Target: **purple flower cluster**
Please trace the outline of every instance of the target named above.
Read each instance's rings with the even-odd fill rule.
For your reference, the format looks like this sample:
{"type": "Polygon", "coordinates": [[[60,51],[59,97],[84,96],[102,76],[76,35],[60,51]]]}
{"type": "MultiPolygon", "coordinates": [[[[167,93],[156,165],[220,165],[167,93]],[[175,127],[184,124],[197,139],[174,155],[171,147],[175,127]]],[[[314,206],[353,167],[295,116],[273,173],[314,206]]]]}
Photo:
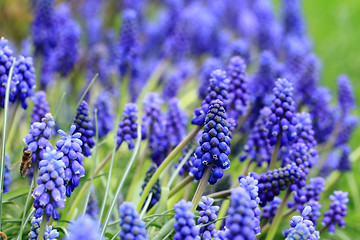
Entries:
{"type": "Polygon", "coordinates": [[[193,167],[190,173],[198,180],[202,179],[205,167],[212,167],[209,183],[214,185],[223,175],[223,170],[230,168],[230,161],[228,157],[230,153],[230,149],[229,145],[231,140],[229,136],[230,132],[228,128],[227,117],[222,101],[216,99],[210,106],[206,118],[202,136],[199,140],[199,145],[195,152],[195,158],[193,162],[193,167]]]}
{"type": "Polygon", "coordinates": [[[77,218],[74,222],[73,220],[69,225],[68,230],[68,235],[65,240],[70,240],[74,239],[81,240],[103,240],[103,238],[100,233],[100,227],[98,222],[90,217],[90,216],[86,214],[77,218]]]}
{"type": "Polygon", "coordinates": [[[217,100],[217,99],[223,102],[224,109],[226,110],[228,106],[228,90],[230,82],[229,78],[226,76],[226,72],[220,70],[216,70],[211,73],[210,81],[209,79],[209,85],[205,99],[203,100],[200,108],[196,108],[194,111],[194,116],[191,122],[192,124],[197,125],[203,125],[205,120],[206,115],[209,109],[209,107],[213,100],[217,100]]]}
{"type": "Polygon", "coordinates": [[[271,223],[276,214],[277,211],[282,200],[278,197],[276,197],[264,207],[262,208],[263,210],[263,214],[261,215],[261,219],[269,220],[270,222],[271,223]]]}
{"type": "MultiPolygon", "coordinates": [[[[29,236],[29,240],[37,240],[38,234],[39,236],[40,226],[42,221],[42,217],[36,218],[37,217],[33,217],[31,221],[32,226],[28,235],[29,236]]],[[[46,227],[44,235],[44,239],[49,240],[56,240],[60,235],[56,229],[52,229],[54,228],[50,225],[46,227]]]]}
{"type": "Polygon", "coordinates": [[[64,179],[66,187],[66,196],[70,197],[75,188],[79,185],[80,178],[85,176],[85,170],[83,166],[83,162],[84,158],[81,147],[83,143],[80,139],[82,134],[78,132],[75,133],[76,128],[74,124],[70,128],[69,136],[62,129],[58,130],[59,135],[61,135],[61,139],[56,142],[57,151],[63,153],[63,157],[61,159],[65,165],[65,175],[64,179]]]}
{"type": "MultiPolygon", "coordinates": [[[[152,193],[152,195],[148,209],[152,208],[160,199],[161,192],[161,188],[159,179],[157,179],[157,180],[151,189],[150,193],[152,193]]],[[[155,164],[151,164],[146,174],[143,185],[142,186],[142,191],[143,191],[151,178],[156,171],[157,170],[157,166],[155,164]]],[[[142,193],[141,191],[140,196],[142,193]]]]}
{"type": "Polygon", "coordinates": [[[92,120],[89,115],[89,111],[87,102],[86,101],[82,101],[77,111],[73,124],[74,124],[76,128],[74,133],[81,133],[81,140],[83,144],[81,147],[82,147],[82,152],[85,157],[87,157],[91,156],[91,150],[90,150],[94,145],[95,143],[93,139],[94,135],[94,129],[92,124],[92,120]]]}
{"type": "Polygon", "coordinates": [[[130,239],[145,240],[147,239],[146,234],[145,224],[143,220],[141,220],[139,216],[133,203],[127,202],[125,202],[120,205],[119,211],[120,223],[120,227],[121,229],[119,235],[120,235],[120,239],[130,239]]]}
{"type": "Polygon", "coordinates": [[[8,155],[6,153],[5,156],[5,160],[4,173],[3,188],[3,192],[5,193],[10,191],[10,185],[12,182],[11,174],[12,172],[10,168],[11,163],[8,155]]]}
{"type": "Polygon", "coordinates": [[[226,227],[229,229],[226,233],[226,239],[243,239],[248,240],[255,239],[255,230],[257,227],[253,208],[252,204],[251,199],[248,193],[245,189],[240,187],[232,190],[230,198],[230,203],[228,211],[228,217],[226,223],[226,227]]]}
{"type": "Polygon", "coordinates": [[[117,146],[120,146],[124,140],[128,145],[128,149],[133,149],[135,145],[133,141],[134,140],[138,137],[137,134],[137,130],[138,126],[137,121],[137,115],[138,109],[136,105],[137,104],[129,103],[125,105],[125,106],[123,114],[123,120],[119,123],[119,127],[117,131],[117,146]]]}
{"type": "Polygon", "coordinates": [[[287,230],[284,231],[284,235],[286,236],[286,240],[307,239],[311,240],[315,240],[320,239],[319,233],[316,229],[316,227],[312,221],[303,219],[313,210],[310,206],[307,206],[303,211],[301,216],[296,216],[292,217],[292,219],[290,223],[291,228],[287,230]]]}
{"type": "Polygon", "coordinates": [[[284,79],[278,79],[275,83],[274,93],[275,97],[272,104],[271,109],[272,113],[270,114],[269,121],[267,125],[268,132],[268,136],[270,140],[270,145],[276,145],[277,141],[281,141],[283,145],[288,145],[288,143],[294,141],[297,135],[296,127],[296,123],[295,110],[296,110],[295,103],[293,99],[293,93],[294,89],[292,85],[288,80],[284,79]]]}
{"type": "MultiPolygon", "coordinates": [[[[95,109],[97,109],[97,121],[98,125],[97,126],[99,139],[103,138],[112,130],[114,122],[114,115],[112,111],[112,107],[111,98],[110,94],[105,91],[101,91],[98,96],[95,104],[93,108],[94,110],[94,117],[95,115],[95,109]]],[[[95,127],[95,122],[94,125],[95,127]]]]}
{"type": "Polygon", "coordinates": [[[334,233],[336,229],[336,224],[340,227],[344,227],[345,225],[345,220],[343,219],[347,214],[347,204],[349,201],[348,196],[348,192],[338,191],[334,191],[332,195],[329,196],[329,198],[332,202],[330,205],[330,209],[324,213],[324,217],[322,221],[323,225],[327,226],[330,233],[334,233]]]}
{"type": "Polygon", "coordinates": [[[52,146],[49,140],[52,136],[52,132],[55,125],[54,119],[50,113],[47,113],[44,118],[42,118],[41,122],[36,122],[32,123],[30,129],[29,134],[25,136],[24,140],[23,140],[27,146],[24,148],[24,152],[26,150],[31,150],[32,152],[32,161],[34,164],[37,160],[41,160],[46,148],[48,148],[52,149],[52,146]]]}
{"type": "Polygon", "coordinates": [[[244,61],[241,57],[235,56],[230,59],[227,70],[228,75],[230,80],[229,89],[228,99],[229,103],[229,116],[237,120],[238,118],[246,113],[249,102],[249,96],[246,71],[246,65],[244,61]]]}
{"type": "Polygon", "coordinates": [[[207,58],[204,63],[201,70],[199,78],[200,85],[199,88],[199,96],[204,99],[205,98],[207,94],[207,90],[209,86],[209,80],[211,77],[212,72],[216,70],[217,69],[221,69],[222,67],[221,61],[219,59],[215,58],[207,58]]]}
{"type": "Polygon", "coordinates": [[[185,136],[186,132],[186,126],[188,121],[186,113],[181,109],[179,105],[179,100],[176,98],[174,98],[169,101],[168,108],[168,112],[166,116],[166,129],[168,137],[169,147],[172,149],[176,147],[181,141],[185,136]]]}
{"type": "Polygon", "coordinates": [[[32,195],[35,199],[34,203],[35,213],[34,217],[39,218],[43,215],[44,210],[49,219],[52,216],[54,220],[59,220],[60,216],[58,209],[65,207],[65,195],[66,189],[64,184],[65,172],[65,163],[60,159],[64,156],[62,152],[58,152],[49,148],[46,148],[46,151],[41,158],[39,164],[39,176],[36,182],[37,182],[38,186],[34,189],[32,195]]]}
{"type": "Polygon", "coordinates": [[[32,98],[32,100],[34,103],[31,115],[31,123],[38,122],[40,122],[42,118],[44,118],[46,114],[47,113],[48,113],[50,109],[46,97],[46,93],[43,91],[39,91],[35,93],[35,94],[32,98]]]}
{"type": "MultiPolygon", "coordinates": [[[[8,45],[8,41],[2,37],[0,40],[0,103],[2,107],[4,107],[7,82],[12,64],[13,64],[13,52],[8,45]]],[[[16,78],[12,77],[10,84],[10,92],[9,101],[14,102],[16,97],[16,78]]]]}
{"type": "Polygon", "coordinates": [[[310,114],[305,112],[300,112],[302,113],[296,113],[296,118],[297,122],[296,126],[297,130],[297,137],[295,141],[295,142],[300,143],[304,143],[307,147],[311,153],[311,156],[316,156],[317,154],[315,147],[317,144],[317,142],[315,138],[315,133],[312,127],[311,115],[310,114]]]}
{"type": "Polygon", "coordinates": [[[199,203],[199,209],[200,207],[199,214],[200,218],[197,221],[200,227],[200,234],[202,237],[202,239],[211,240],[215,235],[216,231],[215,227],[215,223],[211,223],[217,220],[217,213],[219,210],[219,206],[213,206],[214,202],[214,199],[203,196],[201,199],[203,200],[199,203]],[[209,225],[203,226],[205,224],[209,225]]]}
{"type": "Polygon", "coordinates": [[[338,86],[338,100],[341,110],[344,115],[346,114],[355,107],[355,98],[353,90],[353,87],[349,79],[346,75],[340,75],[337,80],[338,86]]]}
{"type": "Polygon", "coordinates": [[[179,202],[174,205],[175,214],[174,219],[175,217],[176,222],[174,226],[175,231],[174,240],[181,240],[185,239],[192,240],[200,240],[199,229],[199,228],[196,224],[194,217],[194,213],[190,212],[191,207],[192,209],[192,204],[191,202],[187,202],[184,200],[180,200],[179,202]]]}

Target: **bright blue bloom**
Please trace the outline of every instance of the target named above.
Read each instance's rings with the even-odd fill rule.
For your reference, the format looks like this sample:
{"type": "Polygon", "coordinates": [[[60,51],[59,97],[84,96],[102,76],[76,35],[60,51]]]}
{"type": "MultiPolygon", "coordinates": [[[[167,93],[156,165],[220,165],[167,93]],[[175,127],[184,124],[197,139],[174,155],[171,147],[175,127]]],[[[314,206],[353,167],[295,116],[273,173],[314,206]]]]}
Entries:
{"type": "Polygon", "coordinates": [[[46,114],[47,113],[48,113],[50,109],[46,97],[46,93],[43,91],[39,91],[35,93],[35,94],[32,98],[32,100],[34,103],[31,115],[31,123],[38,122],[40,122],[42,118],[44,118],[46,114]]]}
{"type": "Polygon", "coordinates": [[[48,147],[52,150],[52,146],[49,140],[51,139],[52,135],[53,128],[55,127],[55,123],[53,118],[51,114],[50,113],[46,113],[44,118],[42,118],[41,122],[36,122],[32,123],[30,129],[29,134],[25,136],[23,140],[27,146],[24,149],[24,151],[28,149],[32,151],[32,162],[34,163],[40,159],[41,160],[46,148],[48,147]]]}
{"type": "Polygon", "coordinates": [[[306,175],[301,168],[296,165],[294,162],[283,167],[278,169],[270,170],[260,175],[260,176],[255,173],[252,173],[252,176],[258,180],[259,195],[260,201],[260,206],[263,207],[269,202],[273,200],[275,196],[279,196],[280,192],[285,190],[289,188],[292,191],[296,191],[300,188],[304,187],[306,184],[306,175]]]}
{"type": "Polygon", "coordinates": [[[240,187],[246,190],[248,193],[250,197],[250,205],[252,208],[254,212],[254,226],[255,224],[254,232],[256,235],[260,233],[261,230],[259,217],[261,213],[261,211],[258,205],[260,201],[260,199],[258,196],[258,181],[253,178],[254,177],[243,177],[239,179],[240,183],[240,187]]]}
{"type": "Polygon", "coordinates": [[[256,238],[255,233],[256,223],[253,208],[251,203],[251,199],[247,191],[243,188],[239,187],[240,188],[233,189],[231,192],[229,209],[228,210],[228,217],[226,223],[226,227],[228,228],[228,232],[226,234],[226,239],[238,239],[251,240],[256,238]]]}
{"type": "Polygon", "coordinates": [[[200,228],[200,233],[203,239],[211,240],[214,236],[216,232],[215,225],[215,223],[210,224],[204,227],[201,226],[217,220],[217,213],[219,210],[219,206],[213,206],[214,202],[214,199],[204,196],[200,199],[202,199],[199,204],[199,209],[200,207],[199,214],[200,218],[197,221],[200,228]]]}
{"type": "MultiPolygon", "coordinates": [[[[105,91],[101,91],[98,96],[93,108],[94,110],[94,116],[95,114],[95,109],[97,109],[97,122],[98,136],[100,140],[104,137],[112,130],[114,122],[114,116],[112,106],[112,101],[111,97],[109,93],[105,91]]],[[[93,119],[94,123],[94,127],[95,125],[95,118],[93,119]]]]}
{"type": "Polygon", "coordinates": [[[358,123],[359,121],[357,116],[349,115],[347,115],[344,119],[342,124],[341,129],[335,141],[334,146],[336,147],[347,143],[351,138],[358,125],[358,123]]]}
{"type": "Polygon", "coordinates": [[[281,140],[282,144],[286,146],[290,142],[294,141],[297,135],[296,126],[297,122],[295,116],[296,107],[293,98],[293,93],[294,89],[292,84],[288,80],[284,79],[278,79],[275,83],[275,87],[273,90],[275,97],[272,104],[271,109],[272,112],[270,116],[266,127],[268,131],[268,136],[270,141],[270,145],[275,145],[278,140],[281,140]]]}
{"type": "MultiPolygon", "coordinates": [[[[4,38],[2,37],[0,40],[0,103],[2,107],[4,107],[7,82],[10,71],[10,69],[13,63],[13,52],[8,45],[8,41],[4,38]]],[[[16,87],[17,83],[16,79],[17,79],[13,74],[13,77],[10,82],[10,94],[9,99],[10,103],[15,101],[17,88],[16,87]]]]}
{"type": "Polygon", "coordinates": [[[179,104],[179,100],[176,98],[174,98],[169,101],[168,107],[168,111],[166,117],[166,131],[168,136],[169,146],[172,149],[176,147],[182,140],[185,137],[186,133],[186,127],[188,122],[188,118],[187,115],[184,110],[180,108],[179,104]]]}
{"type": "Polygon", "coordinates": [[[79,25],[73,18],[69,4],[63,3],[57,7],[55,12],[57,20],[62,25],[58,29],[58,37],[56,46],[54,50],[54,56],[56,60],[54,70],[58,72],[63,76],[67,76],[73,69],[76,62],[77,62],[80,45],[80,38],[81,30],[79,25]]]}
{"type": "Polygon", "coordinates": [[[324,190],[325,186],[325,182],[324,178],[320,177],[316,177],[311,179],[310,180],[310,184],[306,185],[305,188],[298,189],[294,194],[294,202],[290,201],[288,204],[288,208],[297,207],[297,211],[302,211],[305,206],[307,205],[310,200],[319,201],[320,199],[320,195],[324,190]]]}
{"type": "Polygon", "coordinates": [[[216,70],[211,73],[210,81],[209,79],[209,85],[205,99],[202,102],[201,107],[195,109],[194,112],[194,116],[191,122],[192,124],[197,125],[203,125],[205,120],[206,115],[213,100],[217,100],[217,99],[223,102],[224,109],[227,110],[228,106],[228,90],[230,82],[229,78],[227,77],[226,72],[220,70],[216,70]]]}
{"type": "MultiPolygon", "coordinates": [[[[29,234],[28,233],[29,239],[27,240],[37,240],[38,235],[40,230],[40,226],[42,221],[42,217],[38,218],[33,217],[31,221],[32,226],[31,227],[29,234]]],[[[54,228],[50,225],[47,225],[45,231],[43,240],[56,240],[59,235],[60,235],[56,229],[52,229],[54,228]]]]}
{"type": "Polygon", "coordinates": [[[344,115],[354,108],[356,106],[355,103],[355,98],[354,94],[353,87],[347,75],[340,75],[337,80],[338,88],[338,101],[343,115],[344,115]]]}
{"type": "Polygon", "coordinates": [[[119,47],[119,59],[120,63],[119,67],[120,73],[123,77],[127,73],[131,74],[131,76],[136,76],[135,72],[137,71],[138,60],[139,56],[139,48],[137,14],[134,10],[130,9],[125,9],[122,14],[122,18],[123,18],[120,36],[119,47]]]}
{"type": "Polygon", "coordinates": [[[312,210],[310,206],[307,206],[303,211],[301,216],[296,216],[292,217],[292,219],[290,223],[291,228],[287,230],[284,231],[284,235],[286,236],[286,240],[315,240],[320,239],[319,233],[316,229],[316,226],[314,226],[313,222],[309,220],[304,220],[304,219],[312,210]]]}
{"type": "Polygon", "coordinates": [[[194,213],[190,212],[191,207],[192,209],[192,204],[191,202],[187,202],[184,200],[180,200],[179,202],[174,205],[175,214],[174,219],[175,217],[176,222],[174,226],[175,231],[174,240],[181,240],[185,239],[190,240],[200,240],[200,237],[199,228],[196,224],[194,217],[194,213]]]}
{"type": "Polygon", "coordinates": [[[212,72],[216,70],[217,69],[221,69],[222,67],[221,61],[219,59],[215,58],[207,58],[204,63],[201,69],[199,79],[200,83],[199,90],[199,96],[204,99],[206,97],[209,85],[209,80],[211,77],[212,72]]]}
{"type": "Polygon", "coordinates": [[[45,211],[46,215],[47,215],[49,219],[51,215],[54,220],[59,220],[60,216],[58,209],[65,207],[65,195],[66,189],[64,184],[65,172],[65,165],[61,158],[63,157],[63,153],[52,150],[48,147],[43,155],[39,164],[39,176],[37,180],[38,185],[33,191],[32,195],[35,199],[33,206],[36,210],[34,216],[37,218],[41,217],[45,211]]]}
{"type": "Polygon", "coordinates": [[[225,230],[220,230],[215,233],[214,240],[227,240],[226,236],[228,232],[228,229],[223,229],[225,230]]]}
{"type": "Polygon", "coordinates": [[[57,151],[63,153],[62,161],[64,162],[65,166],[65,177],[64,179],[66,187],[66,196],[70,197],[75,188],[79,185],[80,178],[85,176],[85,170],[83,166],[83,162],[84,158],[81,147],[83,143],[80,139],[81,135],[80,131],[75,133],[76,128],[74,124],[70,128],[69,135],[62,130],[58,130],[58,134],[61,135],[61,139],[56,142],[57,151]]]}
{"type": "Polygon", "coordinates": [[[229,116],[236,120],[242,115],[246,114],[247,109],[249,102],[249,97],[248,80],[246,72],[246,65],[244,61],[241,57],[235,56],[230,59],[227,70],[227,74],[230,80],[228,97],[229,105],[229,116]]]}
{"type": "Polygon", "coordinates": [[[124,140],[128,145],[129,149],[133,149],[135,145],[133,141],[134,140],[138,137],[137,132],[138,125],[137,122],[137,115],[138,109],[136,104],[132,103],[129,103],[125,105],[125,106],[123,114],[123,120],[119,123],[119,127],[117,131],[117,146],[120,146],[124,140]]]}
{"type": "Polygon", "coordinates": [[[264,207],[263,208],[263,212],[261,216],[261,219],[269,220],[271,224],[272,221],[275,216],[277,211],[282,200],[278,197],[276,197],[264,207]]]}
{"type": "Polygon", "coordinates": [[[240,161],[245,161],[248,157],[250,161],[255,161],[258,166],[262,166],[263,162],[269,163],[271,158],[272,152],[272,148],[269,143],[268,135],[265,127],[271,113],[270,108],[264,107],[260,112],[259,118],[256,120],[255,124],[251,130],[246,144],[244,146],[244,154],[240,156],[240,161]]]}
{"type": "MultiPolygon", "coordinates": [[[[154,185],[151,189],[149,194],[152,193],[152,196],[148,209],[152,208],[160,199],[161,193],[161,188],[159,179],[158,178],[154,185]]],[[[142,186],[142,192],[139,194],[141,195],[146,186],[153,175],[156,171],[157,170],[157,166],[155,164],[151,164],[146,174],[143,185],[142,186]]]]}
{"type": "Polygon", "coordinates": [[[299,167],[307,174],[312,166],[311,157],[311,152],[309,148],[303,143],[296,143],[292,145],[292,146],[289,150],[288,155],[284,158],[283,165],[294,163],[299,167]]]}
{"type": "Polygon", "coordinates": [[[316,156],[317,154],[315,147],[317,144],[317,142],[315,138],[315,133],[313,129],[312,128],[312,122],[310,113],[302,112],[300,113],[296,113],[296,117],[297,123],[296,127],[297,129],[297,135],[296,142],[299,143],[304,143],[308,148],[311,153],[312,156],[316,156]]]}
{"type": "Polygon", "coordinates": [[[147,239],[146,234],[145,224],[143,220],[141,220],[137,212],[136,213],[136,208],[133,203],[127,202],[123,202],[120,206],[119,210],[120,224],[120,239],[128,239],[145,240],[147,239]]]}
{"type": "Polygon", "coordinates": [[[35,6],[34,10],[34,14],[35,14],[32,26],[32,37],[34,42],[35,48],[35,54],[37,55],[39,54],[43,56],[50,56],[51,52],[55,47],[57,43],[58,38],[57,32],[59,27],[56,18],[54,11],[54,0],[39,0],[35,6]]]}
{"type": "Polygon", "coordinates": [[[202,136],[199,140],[199,144],[195,152],[195,158],[193,162],[193,166],[191,173],[197,181],[201,179],[206,166],[212,167],[209,183],[214,185],[223,175],[223,170],[230,168],[230,161],[228,157],[230,153],[230,140],[226,113],[223,104],[221,100],[214,100],[210,106],[206,118],[202,136]]]}
{"type": "Polygon", "coordinates": [[[302,5],[302,1],[300,0],[283,0],[283,24],[284,34],[287,35],[293,35],[298,37],[302,37],[304,36],[306,31],[305,26],[305,24],[303,18],[302,5]]]}
{"type": "Polygon", "coordinates": [[[90,216],[86,214],[77,218],[77,219],[73,221],[69,224],[68,230],[69,236],[65,239],[68,240],[103,240],[103,237],[101,237],[100,230],[100,226],[98,222],[90,217],[90,216]]]}
{"type": "MultiPolygon", "coordinates": [[[[304,216],[304,219],[309,220],[315,225],[318,223],[318,220],[321,215],[321,213],[320,211],[322,206],[318,201],[311,199],[311,201],[310,199],[306,205],[306,206],[310,206],[312,210],[307,216],[304,216]]],[[[300,212],[304,210],[305,206],[303,208],[300,212]]]]}
{"type": "Polygon", "coordinates": [[[343,219],[347,214],[347,204],[349,201],[348,196],[348,192],[338,191],[334,191],[334,193],[328,197],[332,201],[333,201],[330,205],[330,209],[324,213],[324,217],[322,222],[323,224],[324,225],[328,226],[328,230],[330,233],[334,233],[336,229],[336,224],[340,227],[344,227],[345,225],[345,220],[343,219]]]}
{"type": "Polygon", "coordinates": [[[28,105],[27,104],[26,99],[29,97],[33,96],[35,92],[34,90],[36,85],[36,80],[35,69],[33,65],[33,59],[30,57],[25,57],[20,55],[16,60],[16,62],[14,68],[14,73],[13,73],[15,78],[18,83],[16,89],[17,87],[17,94],[16,92],[17,97],[20,101],[23,108],[26,109],[28,105]]]}
{"type": "Polygon", "coordinates": [[[91,150],[90,150],[95,144],[93,138],[95,134],[93,125],[92,124],[92,119],[89,115],[89,111],[87,102],[83,100],[80,105],[77,111],[75,118],[73,122],[76,128],[74,133],[78,133],[77,132],[81,133],[81,140],[83,144],[82,147],[82,152],[85,157],[87,157],[91,156],[91,150]]]}
{"type": "Polygon", "coordinates": [[[8,155],[6,153],[5,155],[5,161],[4,172],[3,189],[3,193],[9,192],[10,190],[10,184],[12,183],[12,179],[11,176],[12,170],[10,168],[11,163],[8,155]]]}

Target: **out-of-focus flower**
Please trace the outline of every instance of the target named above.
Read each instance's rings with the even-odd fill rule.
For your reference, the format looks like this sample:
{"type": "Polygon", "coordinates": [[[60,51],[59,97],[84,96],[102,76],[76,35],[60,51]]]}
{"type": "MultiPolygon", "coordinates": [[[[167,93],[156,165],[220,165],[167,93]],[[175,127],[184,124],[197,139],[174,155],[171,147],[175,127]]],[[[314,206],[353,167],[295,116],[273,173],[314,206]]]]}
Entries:
{"type": "Polygon", "coordinates": [[[176,98],[174,98],[169,101],[168,111],[166,117],[166,129],[168,137],[169,145],[170,148],[175,148],[181,141],[185,136],[186,132],[186,127],[188,120],[187,114],[185,113],[183,109],[181,109],[179,105],[179,100],[176,98]]]}
{"type": "Polygon", "coordinates": [[[10,165],[11,163],[8,155],[6,153],[5,155],[5,160],[4,173],[3,188],[3,192],[5,193],[10,191],[10,185],[12,181],[11,175],[12,171],[11,172],[10,165]]]}
{"type": "Polygon", "coordinates": [[[137,122],[137,115],[138,109],[136,104],[132,103],[129,103],[125,105],[123,116],[123,120],[119,123],[119,127],[117,131],[117,146],[120,146],[124,140],[128,145],[128,149],[133,149],[135,145],[134,144],[133,140],[134,140],[138,137],[137,132],[138,125],[137,122]]]}
{"type": "MultiPolygon", "coordinates": [[[[105,91],[101,91],[98,96],[95,104],[93,108],[94,110],[94,117],[95,115],[95,109],[97,109],[97,122],[98,136],[100,140],[104,137],[112,130],[114,122],[114,116],[112,108],[112,101],[110,94],[105,91]]],[[[95,118],[93,119],[94,123],[94,127],[95,125],[95,118]]]]}
{"type": "Polygon", "coordinates": [[[70,223],[68,229],[69,236],[65,239],[68,240],[74,240],[72,239],[81,240],[103,240],[103,238],[100,233],[100,226],[98,222],[90,217],[90,216],[86,214],[79,217],[75,220],[70,223]]]}

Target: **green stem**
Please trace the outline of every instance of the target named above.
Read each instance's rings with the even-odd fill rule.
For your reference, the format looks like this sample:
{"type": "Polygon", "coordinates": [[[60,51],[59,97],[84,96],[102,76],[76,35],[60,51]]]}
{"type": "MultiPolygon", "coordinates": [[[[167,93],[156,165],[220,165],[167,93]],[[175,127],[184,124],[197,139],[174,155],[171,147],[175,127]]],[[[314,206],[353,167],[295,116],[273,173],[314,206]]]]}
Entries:
{"type": "Polygon", "coordinates": [[[277,161],[278,155],[279,149],[280,151],[281,141],[281,137],[282,133],[280,132],[277,138],[277,141],[275,146],[274,149],[271,159],[271,161],[269,165],[269,170],[270,170],[274,169],[277,161]]]}
{"type": "Polygon", "coordinates": [[[356,210],[356,212],[359,212],[359,207],[360,202],[359,195],[359,190],[358,185],[355,178],[353,170],[348,172],[344,174],[346,174],[347,182],[349,184],[351,195],[353,198],[353,204],[356,210]]]}
{"type": "Polygon", "coordinates": [[[230,196],[231,192],[231,191],[233,188],[230,189],[217,192],[207,195],[207,197],[212,198],[224,198],[230,196]]]}
{"type": "Polygon", "coordinates": [[[268,233],[266,236],[266,240],[270,240],[274,239],[274,237],[278,229],[280,223],[282,219],[282,213],[286,207],[287,203],[291,193],[290,189],[288,189],[285,194],[280,205],[278,209],[271,225],[268,233]]]}
{"type": "Polygon", "coordinates": [[[194,177],[190,175],[189,175],[185,178],[172,189],[171,190],[169,194],[169,198],[173,196],[179,191],[190,183],[194,180],[194,177]]]}
{"type": "MultiPolygon", "coordinates": [[[[21,226],[23,226],[25,221],[27,208],[29,201],[31,197],[32,190],[34,186],[35,182],[35,176],[33,176],[33,179],[32,179],[29,191],[27,197],[24,208],[24,210],[21,223],[20,227],[21,226]]],[[[23,228],[21,227],[20,230],[19,234],[17,239],[22,239],[23,228]]]]}
{"type": "Polygon", "coordinates": [[[91,192],[91,188],[95,174],[95,169],[97,160],[98,150],[98,144],[99,140],[98,133],[98,125],[97,114],[97,110],[96,108],[94,113],[95,123],[95,147],[93,165],[93,169],[91,177],[89,184],[87,196],[85,198],[84,206],[82,215],[85,215],[87,209],[88,203],[90,196],[91,192]]]}
{"type": "MultiPolygon", "coordinates": [[[[220,209],[218,213],[218,219],[220,219],[224,217],[225,217],[226,213],[230,203],[230,200],[228,199],[224,199],[222,203],[220,209]]],[[[220,220],[215,223],[215,227],[216,229],[220,229],[221,228],[222,220],[221,222],[220,220]]]]}
{"type": "Polygon", "coordinates": [[[105,232],[106,229],[110,220],[111,215],[113,208],[114,208],[117,201],[119,195],[121,191],[127,177],[138,153],[141,141],[141,125],[138,126],[137,133],[138,135],[133,153],[124,173],[117,188],[113,199],[108,210],[105,218],[104,225],[101,231],[101,236],[104,236],[105,232]]]}
{"type": "Polygon", "coordinates": [[[173,225],[174,225],[176,221],[175,222],[175,218],[173,218],[167,222],[160,230],[156,235],[155,237],[150,240],[163,240],[168,234],[174,230],[173,225]]]}
{"type": "Polygon", "coordinates": [[[45,229],[46,231],[47,219],[48,217],[44,211],[42,218],[42,220],[40,226],[39,233],[37,239],[38,240],[42,240],[44,239],[45,229]]]}
{"type": "Polygon", "coordinates": [[[176,148],[168,155],[158,168],[149,181],[144,190],[138,203],[137,208],[138,213],[141,209],[151,189],[160,175],[166,168],[175,158],[178,153],[187,145],[202,127],[203,126],[198,126],[192,130],[183,140],[182,142],[178,144],[176,148]]]}
{"type": "Polygon", "coordinates": [[[9,107],[10,86],[13,73],[13,71],[16,59],[14,58],[12,66],[10,69],[9,75],[7,81],[5,98],[4,113],[3,132],[2,136],[1,153],[1,157],[0,178],[0,232],[2,228],[1,224],[2,214],[2,206],[3,186],[4,177],[5,157],[5,152],[6,140],[7,130],[6,132],[7,126],[7,122],[9,107]]]}
{"type": "Polygon", "coordinates": [[[148,197],[146,202],[145,203],[145,204],[140,214],[140,218],[142,219],[144,215],[146,212],[146,211],[150,204],[152,196],[153,196],[153,193],[151,192],[148,197]]]}
{"type": "Polygon", "coordinates": [[[205,189],[211,174],[212,166],[211,164],[210,166],[206,166],[204,170],[204,173],[199,183],[193,198],[192,203],[193,205],[191,210],[190,211],[194,213],[200,201],[205,189]]]}

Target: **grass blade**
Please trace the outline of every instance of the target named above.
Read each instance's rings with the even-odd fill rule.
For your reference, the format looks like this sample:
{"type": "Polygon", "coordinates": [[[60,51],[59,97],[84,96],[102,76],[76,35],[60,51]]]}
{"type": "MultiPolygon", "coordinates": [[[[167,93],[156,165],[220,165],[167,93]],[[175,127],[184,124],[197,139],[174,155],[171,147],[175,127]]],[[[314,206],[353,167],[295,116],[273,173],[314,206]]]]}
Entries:
{"type": "Polygon", "coordinates": [[[2,228],[1,224],[2,212],[2,206],[3,186],[4,177],[5,157],[5,152],[6,140],[7,130],[6,132],[7,127],[7,123],[9,107],[9,103],[10,87],[14,67],[16,59],[14,57],[13,63],[8,76],[6,88],[5,103],[4,113],[3,132],[2,136],[1,155],[0,178],[0,227],[0,231],[2,228]]]}

